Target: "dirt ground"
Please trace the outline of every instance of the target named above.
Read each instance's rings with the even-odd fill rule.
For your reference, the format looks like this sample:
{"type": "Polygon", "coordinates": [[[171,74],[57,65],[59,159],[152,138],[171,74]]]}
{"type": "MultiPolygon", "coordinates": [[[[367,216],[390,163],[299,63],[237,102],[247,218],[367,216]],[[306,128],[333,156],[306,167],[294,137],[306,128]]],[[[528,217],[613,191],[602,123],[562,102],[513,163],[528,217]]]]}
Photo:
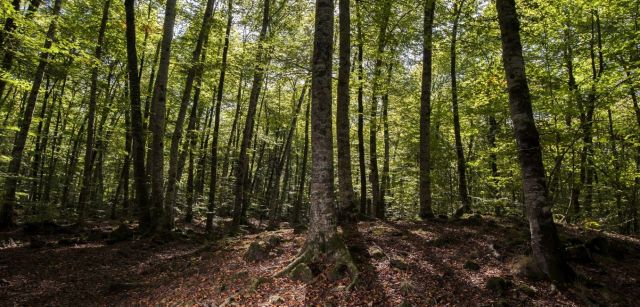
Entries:
{"type": "Polygon", "coordinates": [[[21,228],[0,234],[0,305],[49,306],[119,306],[142,305],[254,306],[421,306],[637,306],[640,296],[640,242],[635,238],[560,226],[563,241],[572,248],[571,263],[579,278],[573,285],[561,286],[523,276],[514,271],[515,263],[529,252],[527,226],[520,222],[483,217],[456,221],[404,222],[361,221],[356,229],[343,233],[361,276],[353,288],[347,290],[350,280],[348,276],[332,282],[323,272],[308,284],[285,277],[273,279],[269,277],[290,262],[304,242],[304,233],[296,234],[290,228],[225,238],[210,242],[205,240],[200,226],[191,226],[168,241],[137,237],[117,242],[107,234],[118,226],[114,224],[89,224],[90,230],[79,233],[64,228],[40,229],[21,228]],[[257,241],[275,241],[264,260],[247,262],[243,257],[250,243],[257,241]]]}

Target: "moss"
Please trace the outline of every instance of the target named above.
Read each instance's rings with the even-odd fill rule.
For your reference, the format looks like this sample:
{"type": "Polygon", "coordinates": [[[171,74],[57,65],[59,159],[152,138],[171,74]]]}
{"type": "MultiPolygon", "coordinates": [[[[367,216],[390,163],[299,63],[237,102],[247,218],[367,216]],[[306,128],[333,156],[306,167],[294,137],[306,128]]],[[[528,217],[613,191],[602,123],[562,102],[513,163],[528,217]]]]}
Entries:
{"type": "Polygon", "coordinates": [[[306,283],[310,282],[313,278],[314,277],[312,272],[308,265],[304,263],[299,264],[293,268],[289,275],[294,280],[301,281],[306,283]]]}

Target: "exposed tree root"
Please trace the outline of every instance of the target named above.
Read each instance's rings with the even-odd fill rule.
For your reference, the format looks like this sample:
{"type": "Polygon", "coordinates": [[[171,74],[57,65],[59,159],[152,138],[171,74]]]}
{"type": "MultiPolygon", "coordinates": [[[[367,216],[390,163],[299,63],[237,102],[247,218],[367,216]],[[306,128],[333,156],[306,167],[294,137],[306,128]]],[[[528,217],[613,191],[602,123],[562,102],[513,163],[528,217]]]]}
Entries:
{"type": "Polygon", "coordinates": [[[274,278],[284,276],[290,274],[297,267],[303,264],[308,266],[312,264],[320,264],[324,267],[329,268],[331,276],[339,276],[344,269],[351,275],[351,282],[346,289],[348,291],[357,283],[359,275],[359,271],[348,250],[342,238],[337,235],[322,244],[316,241],[308,241],[299,252],[295,259],[284,268],[272,276],[274,278]]]}

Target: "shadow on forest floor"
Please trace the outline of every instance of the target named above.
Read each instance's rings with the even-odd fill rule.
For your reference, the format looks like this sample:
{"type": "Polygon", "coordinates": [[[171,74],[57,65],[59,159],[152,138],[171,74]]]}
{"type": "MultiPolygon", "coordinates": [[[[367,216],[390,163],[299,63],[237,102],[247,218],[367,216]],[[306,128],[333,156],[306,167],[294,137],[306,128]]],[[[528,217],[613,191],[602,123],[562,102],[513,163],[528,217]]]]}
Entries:
{"type": "Polygon", "coordinates": [[[133,240],[114,242],[106,234],[117,227],[113,224],[91,224],[92,230],[81,234],[55,228],[50,231],[20,229],[0,233],[0,301],[13,305],[130,305],[134,304],[263,305],[310,305],[314,304],[396,306],[404,303],[417,306],[432,305],[580,305],[632,306],[640,297],[640,240],[632,238],[560,226],[562,238],[572,249],[572,266],[580,277],[580,281],[564,289],[558,289],[547,281],[531,280],[513,273],[512,264],[529,252],[527,227],[521,223],[483,217],[458,221],[400,222],[366,221],[343,231],[346,242],[360,271],[359,281],[352,290],[344,291],[349,282],[347,277],[332,283],[322,274],[311,285],[285,278],[267,279],[275,272],[287,265],[295,256],[304,241],[304,234],[296,234],[288,228],[221,239],[205,245],[201,226],[189,226],[182,234],[167,242],[133,236],[133,240]],[[261,261],[247,262],[243,257],[250,244],[256,242],[274,242],[261,261]],[[497,288],[487,288],[487,281],[499,277],[505,282],[497,288]]]}

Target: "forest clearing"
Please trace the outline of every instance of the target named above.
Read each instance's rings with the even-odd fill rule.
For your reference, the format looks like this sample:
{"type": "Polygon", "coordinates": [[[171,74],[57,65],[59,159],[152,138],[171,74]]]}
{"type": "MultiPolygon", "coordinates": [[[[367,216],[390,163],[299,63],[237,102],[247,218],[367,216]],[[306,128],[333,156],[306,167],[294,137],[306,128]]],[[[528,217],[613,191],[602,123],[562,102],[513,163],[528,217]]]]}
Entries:
{"type": "Polygon", "coordinates": [[[640,298],[640,1],[634,0],[336,0],[0,0],[0,306],[164,305],[237,306],[635,306],[640,298]]]}

